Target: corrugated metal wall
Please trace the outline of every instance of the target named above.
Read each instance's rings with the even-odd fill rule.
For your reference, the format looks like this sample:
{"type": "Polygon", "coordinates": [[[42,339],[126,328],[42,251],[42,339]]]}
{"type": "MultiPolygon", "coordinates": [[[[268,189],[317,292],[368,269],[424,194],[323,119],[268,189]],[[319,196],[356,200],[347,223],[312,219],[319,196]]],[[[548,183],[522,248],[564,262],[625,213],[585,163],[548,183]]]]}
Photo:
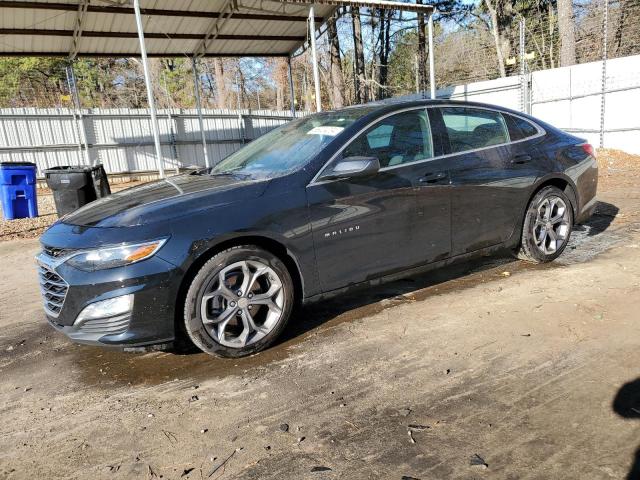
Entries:
{"type": "MultiPolygon", "coordinates": [[[[42,170],[54,166],[87,164],[83,148],[85,132],[90,162],[103,163],[108,173],[114,173],[156,170],[155,156],[149,115],[147,109],[82,109],[82,120],[76,111],[64,109],[47,109],[22,108],[18,109],[0,109],[0,161],[27,161],[37,163],[40,175],[42,170]]],[[[290,111],[246,110],[203,110],[204,127],[210,161],[216,163],[248,142],[291,119],[290,111]]],[[[197,114],[195,110],[158,110],[165,170],[204,165],[204,157],[197,114]]]]}

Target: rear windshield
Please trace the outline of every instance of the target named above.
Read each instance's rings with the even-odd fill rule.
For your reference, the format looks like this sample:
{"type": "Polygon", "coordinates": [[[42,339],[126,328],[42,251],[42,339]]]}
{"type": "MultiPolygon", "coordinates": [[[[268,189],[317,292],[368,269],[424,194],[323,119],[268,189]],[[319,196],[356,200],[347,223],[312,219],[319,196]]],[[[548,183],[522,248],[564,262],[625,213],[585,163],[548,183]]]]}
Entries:
{"type": "Polygon", "coordinates": [[[260,137],[226,158],[212,169],[211,175],[232,173],[256,175],[269,177],[278,176],[301,168],[305,165],[333,140],[341,132],[367,113],[363,108],[345,110],[337,112],[328,112],[298,119],[277,128],[260,137]]]}

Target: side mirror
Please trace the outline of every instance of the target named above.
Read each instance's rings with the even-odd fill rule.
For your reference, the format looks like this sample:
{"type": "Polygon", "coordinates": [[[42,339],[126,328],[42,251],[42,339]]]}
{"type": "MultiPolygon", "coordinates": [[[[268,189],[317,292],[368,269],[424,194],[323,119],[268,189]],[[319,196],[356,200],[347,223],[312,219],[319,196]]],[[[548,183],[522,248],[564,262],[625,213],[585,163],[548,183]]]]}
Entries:
{"type": "Polygon", "coordinates": [[[336,163],[334,164],[333,168],[323,175],[322,174],[321,180],[327,180],[353,178],[362,178],[371,176],[377,173],[380,168],[380,163],[377,157],[353,156],[341,159],[336,163]]]}

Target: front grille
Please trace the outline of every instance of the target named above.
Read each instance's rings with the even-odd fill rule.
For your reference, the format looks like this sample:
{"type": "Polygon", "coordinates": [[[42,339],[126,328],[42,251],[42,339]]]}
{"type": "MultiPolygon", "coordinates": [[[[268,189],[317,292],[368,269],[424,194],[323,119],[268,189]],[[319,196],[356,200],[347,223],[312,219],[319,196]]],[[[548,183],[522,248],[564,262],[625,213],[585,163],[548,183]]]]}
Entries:
{"type": "Polygon", "coordinates": [[[123,333],[127,331],[131,318],[130,314],[126,314],[112,317],[86,320],[79,325],[78,328],[81,332],[98,334],[113,335],[123,333]]]}
{"type": "Polygon", "coordinates": [[[39,264],[38,269],[41,291],[43,297],[45,310],[51,317],[57,317],[61,312],[68,289],[68,284],[53,270],[41,264],[39,264]]]}

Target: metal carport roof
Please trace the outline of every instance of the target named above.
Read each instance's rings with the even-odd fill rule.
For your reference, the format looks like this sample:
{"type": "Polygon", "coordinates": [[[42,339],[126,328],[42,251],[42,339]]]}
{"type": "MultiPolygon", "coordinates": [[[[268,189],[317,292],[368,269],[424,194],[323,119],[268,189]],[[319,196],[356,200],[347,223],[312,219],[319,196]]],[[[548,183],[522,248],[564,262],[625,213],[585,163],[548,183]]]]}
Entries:
{"type": "MultiPolygon", "coordinates": [[[[306,41],[309,9],[313,5],[317,28],[341,5],[370,6],[408,10],[421,10],[428,14],[431,10],[430,6],[386,1],[324,0],[294,0],[286,2],[274,0],[140,0],[147,55],[152,56],[290,56],[306,41]]],[[[0,56],[107,56],[109,57],[141,55],[133,8],[128,0],[36,0],[24,1],[0,0],[0,56]]]]}
{"type": "MultiPolygon", "coordinates": [[[[0,56],[65,56],[71,60],[78,56],[141,57],[148,100],[159,175],[164,178],[164,172],[158,123],[147,58],[151,56],[163,57],[182,56],[192,57],[196,100],[206,165],[209,166],[206,141],[203,130],[198,84],[197,58],[207,56],[241,57],[254,56],[284,56],[289,57],[309,40],[312,62],[317,112],[321,110],[319,77],[315,41],[318,28],[340,6],[364,7],[424,12],[429,18],[429,49],[431,93],[434,97],[433,38],[433,6],[385,0],[95,0],[0,0],[0,56]]],[[[292,92],[291,65],[289,61],[290,83],[292,92]]]]}

